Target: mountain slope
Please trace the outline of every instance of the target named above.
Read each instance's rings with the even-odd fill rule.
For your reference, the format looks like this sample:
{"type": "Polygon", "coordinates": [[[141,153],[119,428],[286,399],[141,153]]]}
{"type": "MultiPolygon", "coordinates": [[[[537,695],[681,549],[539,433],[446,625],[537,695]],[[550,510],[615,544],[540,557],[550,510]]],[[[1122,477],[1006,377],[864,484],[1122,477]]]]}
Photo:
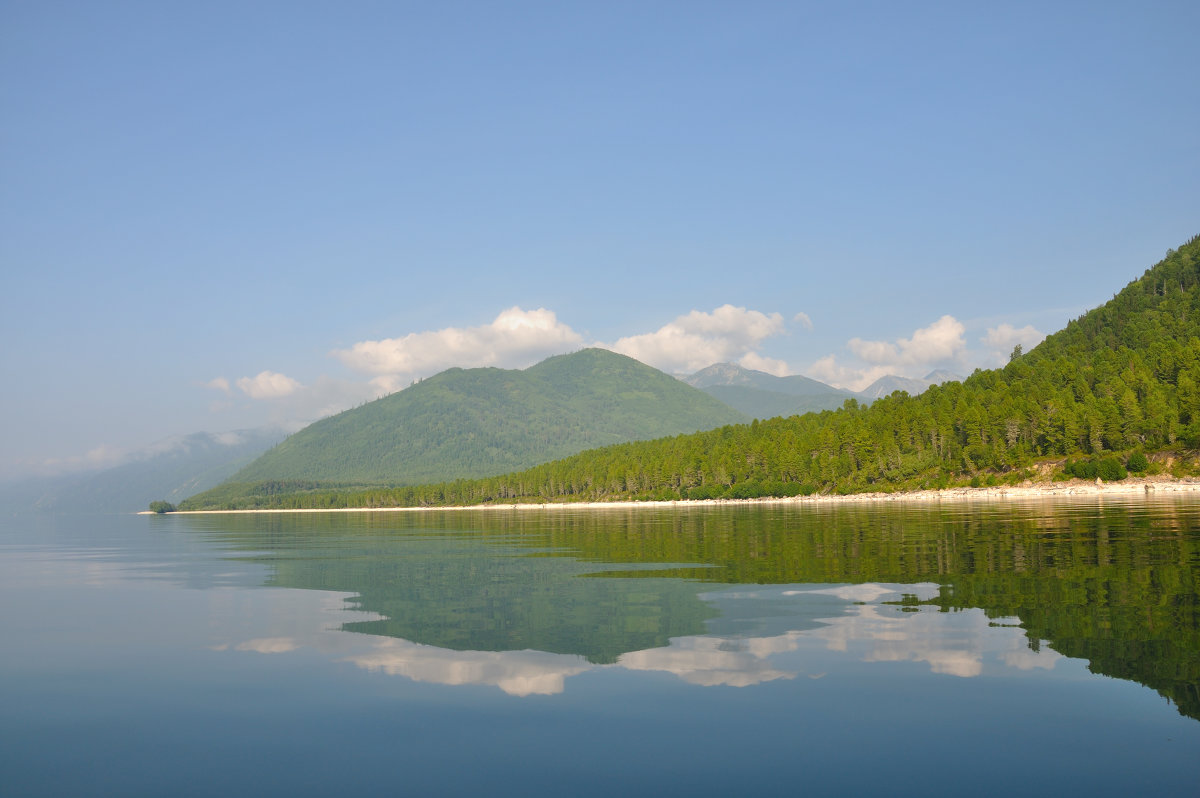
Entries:
{"type": "Polygon", "coordinates": [[[790,416],[818,410],[835,409],[854,394],[800,375],[781,377],[729,363],[717,363],[682,379],[752,418],[764,419],[779,416],[790,416]]]}
{"type": "Polygon", "coordinates": [[[687,433],[746,420],[740,413],[665,374],[625,356],[604,350],[590,349],[549,359],[524,371],[489,368],[450,369],[396,393],[313,424],[289,438],[234,476],[233,481],[303,480],[359,484],[413,484],[502,473],[611,443],[687,433]]]}
{"type": "Polygon", "coordinates": [[[717,363],[683,379],[686,383],[702,389],[714,386],[746,386],[783,394],[797,396],[816,396],[828,394],[848,395],[849,392],[801,375],[779,377],[762,371],[750,369],[731,363],[717,363]]]}

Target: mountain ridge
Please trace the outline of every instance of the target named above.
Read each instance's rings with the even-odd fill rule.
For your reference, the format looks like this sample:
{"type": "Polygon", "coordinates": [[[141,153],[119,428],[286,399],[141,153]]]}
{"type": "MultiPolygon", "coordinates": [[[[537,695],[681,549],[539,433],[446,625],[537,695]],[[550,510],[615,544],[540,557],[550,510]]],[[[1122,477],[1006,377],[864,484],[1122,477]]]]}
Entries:
{"type": "Polygon", "coordinates": [[[932,371],[923,378],[908,378],[897,375],[885,375],[860,391],[841,389],[802,375],[778,376],[744,367],[734,363],[723,362],[714,364],[681,379],[754,418],[763,419],[839,408],[849,397],[869,403],[899,390],[915,396],[933,385],[951,381],[962,381],[962,377],[940,369],[932,371]]]}
{"type": "Polygon", "coordinates": [[[360,484],[411,484],[444,479],[479,477],[515,470],[597,446],[684,433],[747,420],[745,416],[700,391],[631,358],[603,349],[586,349],[552,357],[523,370],[450,368],[393,394],[309,425],[234,475],[230,481],[306,480],[360,484]]]}
{"type": "Polygon", "coordinates": [[[837,408],[847,399],[856,395],[801,375],[781,377],[728,362],[714,364],[680,379],[753,418],[762,419],[837,408]]]}

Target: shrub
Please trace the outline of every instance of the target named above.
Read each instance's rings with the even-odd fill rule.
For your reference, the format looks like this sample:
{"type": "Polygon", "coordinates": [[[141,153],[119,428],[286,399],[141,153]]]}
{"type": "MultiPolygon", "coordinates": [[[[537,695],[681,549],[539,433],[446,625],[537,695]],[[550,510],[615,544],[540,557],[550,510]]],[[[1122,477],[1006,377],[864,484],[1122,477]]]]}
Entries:
{"type": "Polygon", "coordinates": [[[1125,479],[1129,474],[1116,457],[1107,457],[1100,460],[1096,465],[1098,477],[1105,481],[1117,481],[1125,479]]]}
{"type": "Polygon", "coordinates": [[[1130,472],[1139,473],[1144,473],[1149,469],[1150,465],[1148,458],[1141,452],[1136,452],[1130,455],[1126,463],[1126,467],[1130,472]]]}
{"type": "Polygon", "coordinates": [[[1097,466],[1095,462],[1091,460],[1076,461],[1068,459],[1063,468],[1064,473],[1077,478],[1088,480],[1096,479],[1097,474],[1097,466]]]}

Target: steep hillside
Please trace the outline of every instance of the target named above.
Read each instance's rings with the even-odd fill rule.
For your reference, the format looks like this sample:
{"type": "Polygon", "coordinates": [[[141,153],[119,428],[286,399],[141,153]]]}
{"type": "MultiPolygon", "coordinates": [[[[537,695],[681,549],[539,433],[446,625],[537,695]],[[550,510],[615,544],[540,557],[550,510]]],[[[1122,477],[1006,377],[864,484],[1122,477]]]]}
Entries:
{"type": "Polygon", "coordinates": [[[779,377],[760,371],[748,369],[731,363],[718,363],[684,378],[685,382],[698,388],[751,417],[759,419],[795,415],[818,410],[835,409],[855,394],[800,375],[779,377]]]}
{"type": "Polygon", "coordinates": [[[1069,473],[1113,478],[1148,467],[1143,452],[1168,451],[1193,459],[1200,444],[1200,240],[1197,236],[1105,303],[999,370],[977,371],[964,381],[935,386],[915,397],[895,393],[864,408],[851,401],[844,409],[733,426],[664,440],[611,446],[501,477],[386,492],[274,498],[276,506],[337,506],[451,504],[520,500],[602,500],[618,498],[732,498],[832,491],[844,493],[1019,481],[1038,459],[1068,459],[1069,473]]]}
{"type": "Polygon", "coordinates": [[[233,477],[234,482],[297,480],[344,483],[399,485],[500,474],[595,447],[626,441],[688,433],[746,420],[740,413],[665,374],[625,356],[604,350],[589,349],[549,359],[524,371],[493,369],[450,369],[387,397],[317,422],[287,439],[233,477]]]}

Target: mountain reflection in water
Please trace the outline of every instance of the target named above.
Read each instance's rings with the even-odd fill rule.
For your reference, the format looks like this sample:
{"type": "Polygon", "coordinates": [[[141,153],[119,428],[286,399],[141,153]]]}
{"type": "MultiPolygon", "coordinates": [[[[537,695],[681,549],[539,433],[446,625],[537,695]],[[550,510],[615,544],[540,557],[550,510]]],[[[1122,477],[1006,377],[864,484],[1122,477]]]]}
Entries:
{"type": "Polygon", "coordinates": [[[307,646],[348,648],[341,658],[367,669],[434,683],[492,685],[512,695],[561,694],[569,677],[603,668],[664,672],[696,685],[744,686],[803,676],[813,678],[849,663],[907,662],[958,678],[1005,670],[1052,669],[1061,657],[1086,659],[1092,671],[1143,683],[1159,691],[1189,717],[1200,718],[1200,622],[1197,611],[1200,575],[1200,508],[1184,500],[1146,502],[902,505],[816,507],[744,506],[713,509],[333,515],[179,516],[169,521],[213,535],[248,559],[270,566],[269,586],[345,593],[347,616],[337,625],[294,638],[227,642],[228,648],[285,654],[307,646]],[[318,637],[362,632],[354,644],[320,642],[318,637]]]}

